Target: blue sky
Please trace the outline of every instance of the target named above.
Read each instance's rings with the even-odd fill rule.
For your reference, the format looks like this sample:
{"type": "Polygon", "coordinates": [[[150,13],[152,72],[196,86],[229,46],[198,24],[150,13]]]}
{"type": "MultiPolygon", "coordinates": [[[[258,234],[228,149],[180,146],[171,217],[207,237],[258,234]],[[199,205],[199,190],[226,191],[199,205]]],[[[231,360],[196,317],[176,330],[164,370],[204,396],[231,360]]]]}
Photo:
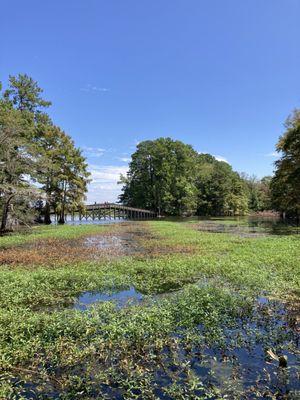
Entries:
{"type": "Polygon", "coordinates": [[[0,46],[0,80],[5,84],[9,74],[28,73],[44,88],[44,97],[54,102],[49,112],[55,122],[74,138],[77,145],[84,149],[93,175],[88,197],[88,201],[114,201],[119,193],[117,182],[120,172],[125,174],[130,156],[139,141],[167,136],[192,144],[197,151],[210,153],[225,159],[237,170],[260,176],[272,173],[274,159],[273,153],[278,137],[283,131],[283,122],[293,109],[300,106],[300,48],[300,0],[65,0],[38,1],[3,0],[1,4],[0,46]]]}

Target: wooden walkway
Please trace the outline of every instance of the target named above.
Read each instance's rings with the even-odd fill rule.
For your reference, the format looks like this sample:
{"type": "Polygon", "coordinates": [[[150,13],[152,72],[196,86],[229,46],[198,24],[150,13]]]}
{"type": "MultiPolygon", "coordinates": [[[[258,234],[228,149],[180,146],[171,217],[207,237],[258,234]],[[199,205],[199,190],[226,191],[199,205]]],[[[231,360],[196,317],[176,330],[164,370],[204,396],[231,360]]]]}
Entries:
{"type": "MultiPolygon", "coordinates": [[[[83,219],[99,220],[102,219],[152,219],[156,217],[157,213],[149,210],[130,207],[124,206],[120,204],[110,203],[97,203],[85,206],[85,210],[83,212],[78,211],[77,213],[80,221],[83,219]]],[[[75,213],[71,214],[71,219],[74,220],[75,218],[75,213]]]]}

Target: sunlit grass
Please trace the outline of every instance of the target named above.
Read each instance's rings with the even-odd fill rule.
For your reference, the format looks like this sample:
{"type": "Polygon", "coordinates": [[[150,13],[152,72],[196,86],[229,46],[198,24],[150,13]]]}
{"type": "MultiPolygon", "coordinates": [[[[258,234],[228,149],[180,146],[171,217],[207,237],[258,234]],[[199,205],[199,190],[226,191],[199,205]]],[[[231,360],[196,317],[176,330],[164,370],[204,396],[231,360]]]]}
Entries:
{"type": "Polygon", "coordinates": [[[105,231],[105,230],[109,229],[109,225],[94,225],[90,224],[84,225],[85,224],[73,226],[71,225],[59,225],[39,226],[35,226],[20,233],[14,233],[0,237],[0,248],[4,247],[21,245],[29,242],[33,242],[37,240],[50,239],[73,239],[89,234],[93,234],[105,231]]]}

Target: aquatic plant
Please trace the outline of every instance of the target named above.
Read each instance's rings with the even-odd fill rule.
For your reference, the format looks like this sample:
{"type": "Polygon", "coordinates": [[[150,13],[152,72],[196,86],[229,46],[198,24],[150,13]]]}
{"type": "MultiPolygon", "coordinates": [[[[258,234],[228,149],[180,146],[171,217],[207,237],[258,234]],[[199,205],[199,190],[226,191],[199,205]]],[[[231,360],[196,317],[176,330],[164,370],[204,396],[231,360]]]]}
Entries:
{"type": "Polygon", "coordinates": [[[19,235],[0,238],[0,246],[17,254],[15,262],[0,268],[0,339],[1,365],[0,398],[11,399],[46,398],[75,399],[174,399],[265,398],[296,398],[299,394],[299,383],[297,379],[299,360],[299,307],[299,239],[297,235],[244,238],[234,234],[199,232],[193,224],[153,221],[148,223],[103,227],[88,225],[80,227],[65,226],[37,229],[29,235],[19,235]],[[108,251],[106,257],[91,258],[90,254],[97,250],[92,247],[81,258],[75,255],[85,237],[103,237],[110,234],[121,238],[130,233],[133,246],[141,246],[141,252],[121,253],[116,257],[108,251]],[[129,290],[130,286],[143,295],[139,303],[115,303],[112,295],[112,301],[101,301],[80,310],[73,307],[81,294],[88,292],[106,294],[129,290]],[[23,254],[28,248],[48,254],[49,244],[55,244],[59,240],[58,254],[69,247],[75,254],[60,260],[43,258],[43,266],[23,254]],[[279,366],[279,358],[287,355],[287,366],[279,366]]]}

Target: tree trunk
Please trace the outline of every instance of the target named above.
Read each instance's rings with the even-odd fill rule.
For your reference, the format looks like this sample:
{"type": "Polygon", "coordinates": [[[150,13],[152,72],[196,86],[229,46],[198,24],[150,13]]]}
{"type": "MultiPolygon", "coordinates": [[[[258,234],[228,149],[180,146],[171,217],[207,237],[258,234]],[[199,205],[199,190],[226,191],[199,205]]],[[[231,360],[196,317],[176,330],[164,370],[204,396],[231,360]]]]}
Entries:
{"type": "Polygon", "coordinates": [[[61,211],[59,216],[58,223],[59,224],[64,224],[65,222],[65,220],[64,211],[61,211]]]}
{"type": "Polygon", "coordinates": [[[64,183],[63,186],[63,197],[62,204],[61,208],[60,215],[58,222],[60,224],[64,224],[65,222],[65,210],[66,194],[66,183],[64,183]]]}
{"type": "Polygon", "coordinates": [[[4,202],[2,212],[2,216],[1,223],[0,232],[4,232],[6,229],[7,222],[8,216],[9,207],[10,203],[12,197],[10,197],[5,201],[4,202]]]}
{"type": "Polygon", "coordinates": [[[44,223],[46,224],[50,224],[52,223],[50,213],[50,205],[48,201],[46,201],[44,213],[45,213],[44,216],[44,223]]]}
{"type": "Polygon", "coordinates": [[[61,210],[59,214],[58,224],[64,224],[65,222],[65,211],[64,202],[61,209],[61,210]]]}
{"type": "Polygon", "coordinates": [[[51,212],[50,208],[50,204],[48,198],[49,200],[51,195],[50,186],[50,179],[47,175],[46,188],[45,189],[46,196],[46,200],[44,213],[44,223],[46,224],[50,224],[52,223],[51,219],[51,215],[50,212],[51,212]]]}

